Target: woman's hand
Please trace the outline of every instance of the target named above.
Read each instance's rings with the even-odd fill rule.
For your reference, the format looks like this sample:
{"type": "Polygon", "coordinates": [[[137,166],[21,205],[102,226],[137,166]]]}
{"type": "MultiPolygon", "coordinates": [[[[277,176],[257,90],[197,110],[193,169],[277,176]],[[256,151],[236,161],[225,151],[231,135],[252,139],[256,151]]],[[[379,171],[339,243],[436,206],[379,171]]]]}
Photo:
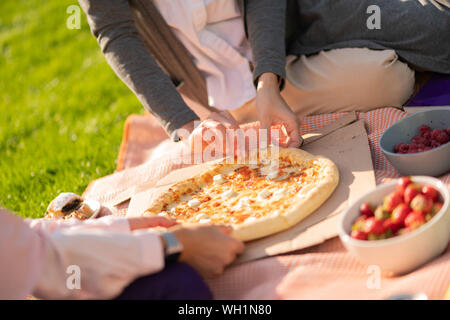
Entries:
{"type": "Polygon", "coordinates": [[[203,161],[211,160],[213,159],[206,159],[205,156],[211,156],[210,153],[214,153],[214,158],[220,158],[236,151],[236,146],[234,134],[239,128],[238,123],[228,111],[221,111],[219,112],[213,112],[205,119],[199,125],[195,126],[193,121],[188,123],[178,130],[178,134],[182,141],[186,143],[190,147],[191,153],[197,156],[202,155],[203,161]],[[203,154],[207,151],[207,154],[203,154]]]}
{"type": "Polygon", "coordinates": [[[209,278],[217,276],[221,274],[226,266],[230,264],[236,257],[240,253],[245,249],[243,243],[233,238],[229,235],[232,230],[230,227],[220,226],[193,226],[191,227],[183,227],[172,231],[176,238],[183,246],[183,250],[180,257],[180,261],[189,264],[194,268],[204,277],[209,278]]]}
{"type": "Polygon", "coordinates": [[[132,231],[142,229],[152,228],[159,227],[169,228],[177,224],[176,220],[168,219],[163,217],[155,216],[151,217],[147,217],[141,216],[143,217],[131,217],[127,219],[129,223],[131,232],[132,231]]]}
{"type": "MultiPolygon", "coordinates": [[[[194,268],[203,276],[208,278],[220,275],[226,266],[230,264],[236,257],[240,253],[244,250],[244,246],[242,242],[236,240],[230,236],[232,230],[231,227],[221,226],[209,226],[202,225],[198,226],[178,226],[170,230],[183,246],[183,250],[179,260],[188,264],[194,268]]],[[[132,217],[128,219],[131,231],[159,227],[169,228],[178,224],[175,220],[157,216],[151,217],[132,217]]]]}
{"type": "Polygon", "coordinates": [[[281,147],[298,147],[302,144],[299,132],[299,121],[296,115],[292,111],[281,96],[279,89],[278,79],[276,74],[270,73],[264,73],[259,77],[257,90],[256,105],[257,114],[261,129],[267,129],[268,138],[270,138],[270,129],[272,125],[283,125],[286,129],[289,139],[284,143],[280,142],[281,147]]]}

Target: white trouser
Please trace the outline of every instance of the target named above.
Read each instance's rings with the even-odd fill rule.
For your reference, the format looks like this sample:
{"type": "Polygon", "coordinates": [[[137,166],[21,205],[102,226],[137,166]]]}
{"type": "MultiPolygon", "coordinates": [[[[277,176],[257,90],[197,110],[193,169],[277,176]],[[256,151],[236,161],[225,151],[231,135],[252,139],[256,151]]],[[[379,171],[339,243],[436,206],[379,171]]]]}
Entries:
{"type": "MultiPolygon", "coordinates": [[[[387,106],[401,106],[412,94],[415,81],[414,71],[405,63],[398,60],[397,54],[392,50],[372,50],[365,48],[345,48],[326,51],[310,56],[288,56],[286,65],[287,79],[282,95],[293,111],[300,115],[305,115],[338,112],[355,110],[360,111],[367,111],[375,108],[387,106]]],[[[241,107],[231,112],[241,122],[256,120],[255,103],[253,99],[241,107]]]]}

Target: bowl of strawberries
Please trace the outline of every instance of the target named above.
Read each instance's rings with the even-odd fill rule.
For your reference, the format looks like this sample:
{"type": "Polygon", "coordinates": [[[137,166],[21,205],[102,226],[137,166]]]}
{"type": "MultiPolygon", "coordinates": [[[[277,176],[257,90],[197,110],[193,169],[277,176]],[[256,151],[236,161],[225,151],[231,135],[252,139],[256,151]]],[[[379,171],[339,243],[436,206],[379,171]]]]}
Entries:
{"type": "Polygon", "coordinates": [[[339,235],[346,248],[362,262],[369,265],[376,265],[386,272],[393,274],[401,274],[411,271],[429,261],[443,252],[449,243],[450,237],[450,194],[447,186],[437,179],[424,176],[415,176],[413,177],[404,177],[389,183],[383,184],[363,196],[350,206],[343,215],[340,225],[339,235]]]}
{"type": "Polygon", "coordinates": [[[405,175],[415,175],[438,176],[442,175],[450,171],[450,108],[448,109],[423,111],[416,113],[397,122],[386,130],[379,141],[379,145],[385,156],[400,174],[405,175]]]}

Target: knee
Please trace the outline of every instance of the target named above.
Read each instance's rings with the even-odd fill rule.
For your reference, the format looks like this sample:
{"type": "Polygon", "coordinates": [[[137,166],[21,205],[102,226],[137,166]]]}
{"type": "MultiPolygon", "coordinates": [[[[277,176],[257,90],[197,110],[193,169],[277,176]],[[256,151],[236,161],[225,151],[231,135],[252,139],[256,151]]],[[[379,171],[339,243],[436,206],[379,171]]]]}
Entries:
{"type": "Polygon", "coordinates": [[[188,265],[183,263],[177,263],[170,266],[166,267],[167,277],[170,283],[167,287],[171,289],[171,294],[166,298],[171,299],[182,299],[189,300],[193,299],[198,300],[209,300],[213,298],[211,291],[203,279],[197,271],[188,265]]]}
{"type": "Polygon", "coordinates": [[[207,285],[201,277],[194,269],[187,265],[182,263],[177,263],[166,266],[161,272],[142,277],[131,283],[116,299],[121,300],[128,300],[132,299],[137,300],[192,300],[196,299],[201,300],[208,300],[213,298],[211,291],[207,285]]]}
{"type": "Polygon", "coordinates": [[[335,86],[343,86],[342,91],[346,92],[345,96],[349,97],[348,103],[354,105],[360,110],[367,110],[373,108],[385,106],[401,106],[406,102],[413,92],[415,80],[414,71],[410,69],[406,63],[399,61],[396,53],[392,50],[388,50],[378,51],[366,49],[359,49],[346,59],[341,60],[341,67],[337,73],[334,81],[335,86]],[[353,55],[357,52],[357,56],[353,55]]]}

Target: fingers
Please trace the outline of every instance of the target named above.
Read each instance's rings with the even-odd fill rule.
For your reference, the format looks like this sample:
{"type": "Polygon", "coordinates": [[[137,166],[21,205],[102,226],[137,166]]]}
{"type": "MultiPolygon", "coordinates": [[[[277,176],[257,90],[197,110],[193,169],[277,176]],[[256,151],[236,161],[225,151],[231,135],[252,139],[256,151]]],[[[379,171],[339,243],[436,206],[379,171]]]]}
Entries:
{"type": "MultiPolygon", "coordinates": [[[[242,253],[244,250],[244,246],[243,242],[240,241],[233,238],[230,238],[232,248],[232,252],[233,252],[236,254],[242,253]]],[[[217,226],[217,227],[219,230],[227,235],[231,235],[233,229],[231,226],[227,226],[223,225],[221,226],[217,226]]]]}
{"type": "Polygon", "coordinates": [[[231,226],[220,225],[216,227],[221,231],[221,232],[226,234],[229,235],[231,234],[233,230],[231,226]]]}
{"type": "Polygon", "coordinates": [[[288,140],[280,138],[280,146],[285,147],[298,148],[302,143],[302,139],[300,135],[300,131],[299,127],[300,123],[297,117],[294,113],[290,112],[286,112],[272,122],[282,126],[282,136],[288,138],[288,140]]]}
{"type": "Polygon", "coordinates": [[[295,121],[288,121],[286,124],[286,128],[289,138],[288,147],[296,148],[300,147],[301,143],[302,143],[299,130],[299,125],[298,121],[294,120],[295,121]]]}
{"type": "Polygon", "coordinates": [[[235,240],[234,238],[235,244],[234,243],[235,249],[235,253],[239,254],[243,252],[245,248],[244,243],[241,241],[235,240]]]}
{"type": "Polygon", "coordinates": [[[151,227],[163,227],[168,228],[173,226],[177,224],[176,220],[162,217],[151,217],[146,218],[148,226],[151,227]]]}
{"type": "Polygon", "coordinates": [[[130,229],[131,231],[141,229],[160,227],[168,228],[173,226],[177,224],[176,220],[170,219],[169,219],[162,217],[152,216],[154,217],[140,217],[128,218],[129,226],[130,224],[130,229]]]}
{"type": "Polygon", "coordinates": [[[237,129],[239,128],[239,124],[238,123],[232,115],[227,111],[223,111],[223,114],[226,119],[227,119],[229,124],[232,128],[237,129]]]}
{"type": "Polygon", "coordinates": [[[226,124],[229,129],[238,129],[239,125],[232,115],[227,111],[221,111],[219,112],[213,112],[209,115],[207,119],[210,119],[216,121],[220,123],[226,124]]]}
{"type": "Polygon", "coordinates": [[[271,134],[271,127],[272,123],[271,119],[265,118],[261,119],[260,120],[260,139],[266,140],[268,144],[272,143],[271,134]]]}

